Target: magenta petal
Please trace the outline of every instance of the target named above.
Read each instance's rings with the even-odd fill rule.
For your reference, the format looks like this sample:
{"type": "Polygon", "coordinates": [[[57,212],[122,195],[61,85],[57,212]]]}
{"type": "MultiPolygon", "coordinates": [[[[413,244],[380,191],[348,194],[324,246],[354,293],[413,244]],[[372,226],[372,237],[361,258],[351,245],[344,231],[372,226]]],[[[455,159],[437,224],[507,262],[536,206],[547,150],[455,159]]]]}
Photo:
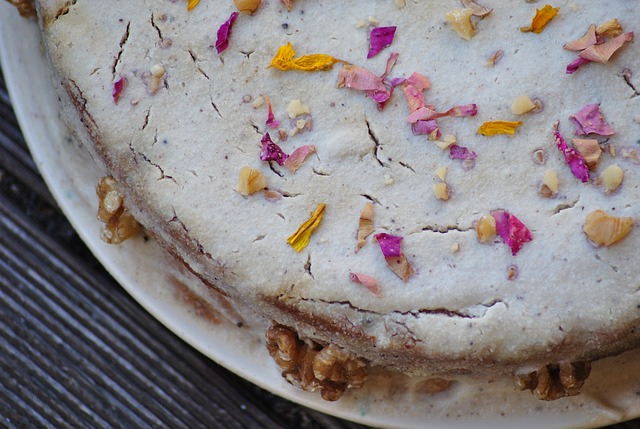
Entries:
{"type": "Polygon", "coordinates": [[[217,39],[215,45],[218,54],[224,51],[228,46],[229,42],[229,38],[231,34],[231,29],[236,19],[238,18],[239,14],[238,12],[233,12],[230,16],[219,28],[217,32],[217,39]]]}
{"type": "Polygon", "coordinates": [[[402,257],[401,246],[401,242],[403,238],[398,236],[391,235],[386,233],[378,233],[374,237],[378,243],[385,258],[390,257],[402,257]]]}
{"type": "Polygon", "coordinates": [[[369,59],[376,55],[391,44],[393,40],[397,27],[393,26],[387,27],[378,27],[371,30],[370,37],[370,48],[367,57],[369,59]]]}
{"type": "Polygon", "coordinates": [[[121,76],[119,76],[119,77],[113,84],[112,96],[115,104],[117,104],[121,95],[121,94],[125,87],[127,83],[127,79],[121,76]]]}
{"type": "Polygon", "coordinates": [[[572,74],[580,68],[581,66],[591,62],[593,61],[580,57],[578,57],[573,61],[569,64],[567,65],[566,70],[566,74],[572,74]]]}
{"type": "Polygon", "coordinates": [[[271,139],[269,133],[266,133],[263,137],[261,141],[262,145],[262,151],[260,157],[261,161],[275,161],[282,166],[288,158],[288,155],[282,151],[282,149],[275,143],[271,139]]]}
{"type": "Polygon", "coordinates": [[[465,147],[460,146],[455,144],[449,146],[450,151],[449,155],[451,159],[462,159],[464,160],[469,159],[473,159],[477,157],[477,154],[465,147]]]}
{"type": "Polygon", "coordinates": [[[573,148],[570,148],[557,128],[554,132],[554,136],[558,149],[564,154],[565,161],[570,168],[573,175],[584,183],[589,181],[589,170],[582,155],[573,148]]]}
{"type": "Polygon", "coordinates": [[[511,249],[513,255],[516,255],[526,242],[532,241],[532,237],[531,233],[523,223],[515,216],[504,210],[496,210],[491,213],[496,222],[496,231],[506,245],[507,244],[511,249]]]}
{"type": "Polygon", "coordinates": [[[614,135],[615,131],[608,125],[600,109],[598,104],[591,104],[586,106],[578,112],[568,118],[575,124],[576,128],[575,134],[577,135],[598,134],[604,136],[614,135]]]}

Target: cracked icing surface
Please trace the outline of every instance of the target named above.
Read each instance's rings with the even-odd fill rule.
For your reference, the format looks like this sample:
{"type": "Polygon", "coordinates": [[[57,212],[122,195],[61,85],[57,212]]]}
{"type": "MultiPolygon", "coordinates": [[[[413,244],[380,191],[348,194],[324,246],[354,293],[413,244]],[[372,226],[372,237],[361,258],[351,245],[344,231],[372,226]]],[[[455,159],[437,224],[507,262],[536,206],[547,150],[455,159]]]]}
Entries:
{"type": "Polygon", "coordinates": [[[603,154],[597,174],[615,162],[626,171],[622,189],[611,195],[574,179],[555,145],[551,128],[557,119],[567,140],[575,129],[567,118],[589,103],[598,103],[616,134],[608,140],[617,148],[635,146],[639,135],[636,73],[640,72],[638,44],[626,44],[607,64],[588,64],[569,77],[563,69],[576,56],[561,46],[582,36],[589,25],[617,17],[628,32],[635,30],[638,12],[628,2],[616,1],[605,7],[576,1],[566,5],[542,34],[522,34],[517,29],[531,21],[536,5],[484,1],[495,12],[478,24],[478,34],[470,41],[461,40],[444,22],[444,14],[460,5],[414,1],[399,10],[391,0],[335,6],[335,2],[299,0],[290,14],[278,1],[266,1],[254,16],[240,16],[233,28],[229,49],[218,56],[213,48],[216,28],[233,12],[233,2],[203,1],[190,14],[182,1],[40,1],[40,8],[47,45],[62,88],[66,88],[88,131],[84,136],[99,163],[121,183],[132,213],[169,249],[214,286],[261,313],[317,339],[345,345],[374,362],[414,372],[491,371],[522,371],[552,362],[597,358],[639,344],[640,334],[633,329],[640,319],[640,274],[635,253],[640,237],[637,231],[613,247],[594,249],[581,230],[586,214],[596,209],[638,219],[640,168],[629,159],[603,154]],[[328,72],[307,73],[266,69],[277,48],[291,41],[298,54],[325,53],[381,74],[390,51],[400,53],[391,77],[422,73],[432,81],[425,100],[443,110],[454,105],[478,103],[477,117],[439,119],[440,128],[479,155],[470,170],[422,136],[414,136],[405,120],[410,110],[398,89],[382,111],[359,91],[335,88],[339,66],[328,72]],[[310,107],[313,127],[280,143],[286,152],[312,143],[317,149],[295,174],[259,160],[261,138],[266,129],[266,106],[255,108],[244,97],[256,98],[268,94],[276,116],[288,131],[292,126],[285,110],[290,100],[299,99],[310,107]],[[369,201],[375,204],[374,231],[403,236],[403,250],[416,273],[405,283],[389,270],[373,238],[356,254],[355,236],[361,209],[369,201]],[[514,257],[504,243],[479,244],[473,226],[477,218],[498,208],[509,210],[527,225],[534,238],[514,257]],[[371,16],[398,29],[393,45],[371,60],[366,60],[368,29],[355,27],[357,21],[371,16]],[[270,189],[282,193],[280,200],[268,200],[261,192],[246,198],[234,191],[240,168],[246,165],[262,170],[270,189]],[[297,254],[286,242],[320,202],[327,204],[326,214],[307,248],[297,254]],[[478,136],[478,125],[491,120],[523,120],[515,136],[478,136]],[[508,106],[521,93],[544,101],[543,112],[515,118],[508,106]],[[555,199],[540,198],[537,187],[547,169],[557,171],[561,190],[555,199]],[[433,197],[434,171],[447,165],[451,199],[445,202],[433,197]],[[382,299],[349,280],[349,272],[365,273],[379,279],[382,299]],[[167,71],[156,94],[148,92],[149,69],[159,63],[167,71]],[[128,82],[117,106],[111,96],[113,80],[121,74],[128,82]],[[498,48],[505,54],[493,68],[483,64],[498,48]],[[544,166],[533,162],[533,153],[543,147],[548,156],[544,166]],[[507,281],[507,268],[517,265],[518,277],[507,281]]]}

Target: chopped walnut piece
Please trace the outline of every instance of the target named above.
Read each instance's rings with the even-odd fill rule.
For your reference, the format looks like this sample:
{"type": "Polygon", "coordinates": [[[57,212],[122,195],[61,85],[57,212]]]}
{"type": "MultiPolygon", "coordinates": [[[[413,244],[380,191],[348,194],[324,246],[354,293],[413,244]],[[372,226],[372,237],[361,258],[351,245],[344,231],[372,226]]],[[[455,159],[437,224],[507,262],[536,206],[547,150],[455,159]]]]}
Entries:
{"type": "Polygon", "coordinates": [[[583,230],[590,240],[599,246],[609,246],[621,240],[629,234],[634,225],[634,219],[630,217],[617,217],[611,216],[602,210],[595,210],[588,214],[584,222],[583,230]]]}
{"type": "Polygon", "coordinates": [[[477,221],[475,227],[478,241],[484,244],[489,243],[495,238],[497,234],[496,227],[496,222],[494,217],[490,215],[484,215],[477,221]]]}
{"type": "Polygon", "coordinates": [[[466,40],[470,40],[476,34],[476,30],[471,20],[471,16],[473,15],[473,9],[469,8],[465,8],[463,9],[455,9],[445,15],[445,19],[452,27],[460,37],[466,40]]]}
{"type": "Polygon", "coordinates": [[[274,322],[266,334],[267,349],[279,367],[283,370],[282,375],[289,383],[304,390],[313,392],[320,389],[322,398],[328,401],[337,401],[347,389],[357,389],[363,386],[367,372],[365,363],[354,355],[333,344],[323,346],[312,341],[303,342],[292,329],[274,322]]]}
{"type": "Polygon", "coordinates": [[[610,38],[619,36],[623,31],[622,27],[616,19],[610,19],[602,24],[596,28],[595,32],[597,36],[610,38]]]}
{"type": "Polygon", "coordinates": [[[552,198],[556,196],[559,190],[559,182],[557,174],[554,170],[549,170],[544,173],[542,184],[539,189],[539,194],[546,198],[552,198]]]}
{"type": "Polygon", "coordinates": [[[575,396],[580,393],[580,389],[589,375],[591,370],[591,366],[590,362],[574,362],[570,363],[549,364],[534,372],[515,376],[515,385],[520,390],[530,390],[538,399],[550,401],[569,396],[575,396]]]}
{"type": "Polygon", "coordinates": [[[616,164],[612,164],[602,171],[599,178],[602,185],[604,189],[607,194],[615,192],[621,185],[623,181],[624,177],[624,171],[621,167],[616,164]]]}
{"type": "Polygon", "coordinates": [[[8,0],[8,2],[16,7],[20,15],[26,18],[32,17],[36,17],[36,12],[34,2],[33,0],[8,0]]]}
{"type": "Polygon", "coordinates": [[[446,183],[444,182],[439,182],[433,185],[433,191],[436,198],[440,200],[445,201],[449,200],[450,196],[450,192],[448,187],[446,183]]]}
{"type": "Polygon", "coordinates": [[[602,151],[597,140],[593,139],[586,139],[574,138],[572,141],[576,149],[585,160],[585,162],[590,171],[596,171],[598,163],[602,151]]]}
{"type": "Polygon", "coordinates": [[[135,235],[141,230],[141,226],[124,206],[124,198],[118,189],[116,181],[110,177],[102,177],[99,181],[95,191],[99,201],[97,216],[99,220],[106,223],[101,232],[101,239],[110,244],[120,244],[129,238],[135,235]]]}
{"type": "Polygon", "coordinates": [[[261,3],[261,0],[233,0],[239,12],[251,15],[257,10],[261,3]]]}

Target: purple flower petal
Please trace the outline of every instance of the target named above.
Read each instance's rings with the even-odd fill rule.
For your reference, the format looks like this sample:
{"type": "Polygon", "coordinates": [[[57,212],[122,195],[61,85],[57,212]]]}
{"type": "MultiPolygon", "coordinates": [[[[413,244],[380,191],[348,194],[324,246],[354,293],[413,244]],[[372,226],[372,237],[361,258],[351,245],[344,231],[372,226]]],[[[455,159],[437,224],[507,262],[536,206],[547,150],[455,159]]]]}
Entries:
{"type": "Polygon", "coordinates": [[[376,55],[391,44],[393,40],[397,27],[393,26],[387,27],[378,27],[371,30],[370,37],[370,48],[367,57],[369,59],[376,55]]]}
{"type": "Polygon", "coordinates": [[[604,136],[614,135],[615,131],[608,125],[600,109],[598,104],[591,104],[586,106],[578,112],[568,118],[575,124],[576,128],[575,134],[577,135],[598,134],[604,136]]]}
{"type": "Polygon", "coordinates": [[[496,222],[496,231],[503,241],[506,244],[510,247],[514,256],[515,256],[526,242],[532,241],[532,237],[531,233],[523,223],[515,216],[504,210],[496,210],[491,213],[496,222]]]}
{"type": "Polygon", "coordinates": [[[228,46],[229,42],[229,38],[231,34],[231,29],[235,21],[240,14],[237,12],[233,12],[227,20],[221,25],[217,31],[217,39],[215,45],[218,54],[224,51],[228,46]]]}
{"type": "Polygon", "coordinates": [[[436,134],[436,138],[440,138],[441,134],[439,127],[436,120],[420,120],[410,125],[412,126],[412,131],[414,135],[430,135],[435,132],[436,134]]]}
{"type": "Polygon", "coordinates": [[[282,166],[285,162],[287,160],[288,156],[278,145],[271,140],[269,133],[266,133],[263,137],[261,141],[262,145],[262,152],[259,158],[263,161],[275,161],[282,166]]]}
{"type": "Polygon", "coordinates": [[[121,76],[119,76],[119,78],[115,81],[113,85],[112,96],[115,104],[117,104],[121,95],[121,94],[125,87],[127,83],[127,79],[121,76]]]}
{"type": "Polygon", "coordinates": [[[584,183],[589,181],[589,171],[583,156],[573,148],[570,148],[556,127],[554,134],[557,147],[563,154],[566,162],[569,166],[573,175],[584,183]]]}
{"type": "Polygon", "coordinates": [[[374,237],[378,243],[385,258],[392,257],[402,257],[401,246],[401,242],[403,238],[398,236],[391,235],[386,233],[378,233],[374,237]]]}
{"type": "Polygon", "coordinates": [[[477,157],[477,154],[465,147],[460,146],[455,144],[449,146],[450,151],[449,155],[451,159],[462,159],[464,160],[469,159],[473,159],[477,157]]]}

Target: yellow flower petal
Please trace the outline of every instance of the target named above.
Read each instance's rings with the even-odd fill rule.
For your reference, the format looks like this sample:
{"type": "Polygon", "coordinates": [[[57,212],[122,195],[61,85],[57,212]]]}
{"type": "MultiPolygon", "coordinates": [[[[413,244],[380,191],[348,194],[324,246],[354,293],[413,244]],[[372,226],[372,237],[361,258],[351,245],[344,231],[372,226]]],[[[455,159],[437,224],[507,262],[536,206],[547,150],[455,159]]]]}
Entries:
{"type": "Polygon", "coordinates": [[[190,11],[197,6],[200,0],[188,0],[187,10],[190,11]]]}
{"type": "Polygon", "coordinates": [[[482,124],[478,130],[478,133],[487,136],[491,136],[499,134],[515,134],[516,128],[524,123],[520,121],[515,122],[505,121],[490,121],[482,124]]]}
{"type": "Polygon", "coordinates": [[[326,205],[322,203],[317,205],[317,207],[308,220],[303,223],[294,234],[289,237],[287,241],[297,252],[302,251],[309,243],[311,235],[318,227],[323,216],[326,205]]]}
{"type": "Polygon", "coordinates": [[[541,33],[549,22],[556,16],[560,9],[561,8],[555,8],[547,4],[541,9],[536,9],[536,14],[532,21],[531,26],[527,27],[522,27],[519,29],[523,32],[533,32],[537,34],[541,33]]]}
{"type": "Polygon", "coordinates": [[[270,67],[275,67],[281,70],[285,71],[293,69],[305,71],[321,71],[330,70],[335,63],[343,61],[324,54],[315,54],[294,58],[295,52],[290,42],[288,44],[280,47],[271,62],[270,67]]]}

